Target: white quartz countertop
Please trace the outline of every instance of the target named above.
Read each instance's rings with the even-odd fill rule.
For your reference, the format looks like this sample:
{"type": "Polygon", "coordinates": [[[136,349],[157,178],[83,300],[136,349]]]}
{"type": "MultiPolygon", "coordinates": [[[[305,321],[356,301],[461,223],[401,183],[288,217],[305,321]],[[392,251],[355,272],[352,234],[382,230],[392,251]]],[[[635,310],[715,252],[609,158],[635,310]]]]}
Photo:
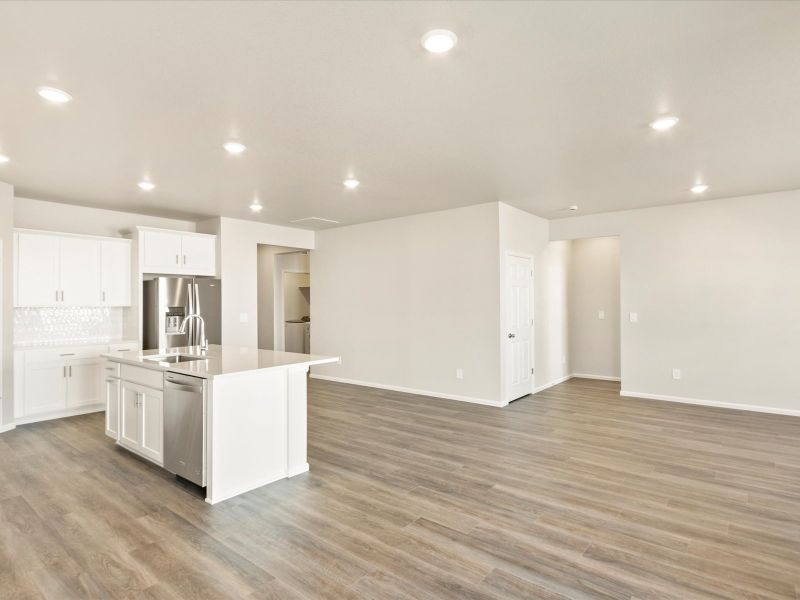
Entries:
{"type": "Polygon", "coordinates": [[[209,345],[208,350],[204,352],[197,346],[109,353],[102,355],[112,361],[163,371],[167,371],[205,378],[210,378],[237,373],[271,369],[282,369],[303,365],[314,365],[337,362],[341,358],[325,356],[266,350],[249,347],[225,345],[209,345]],[[147,357],[169,355],[176,354],[198,356],[203,355],[204,359],[178,363],[161,362],[147,359],[147,357]]]}

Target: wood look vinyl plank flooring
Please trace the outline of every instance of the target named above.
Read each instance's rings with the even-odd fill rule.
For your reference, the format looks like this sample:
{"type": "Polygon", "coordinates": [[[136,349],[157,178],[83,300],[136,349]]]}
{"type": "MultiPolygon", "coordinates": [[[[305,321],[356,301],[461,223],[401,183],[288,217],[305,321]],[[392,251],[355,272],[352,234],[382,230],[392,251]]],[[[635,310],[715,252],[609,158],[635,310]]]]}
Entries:
{"type": "Polygon", "coordinates": [[[120,449],[105,436],[102,413],[21,426],[0,436],[0,598],[165,600],[198,599],[295,600],[332,599],[414,600],[593,599],[628,600],[800,600],[800,418],[619,397],[617,383],[574,379],[501,409],[316,380],[309,380],[309,473],[247,493],[211,508],[193,488],[181,485],[168,473],[120,449]]]}

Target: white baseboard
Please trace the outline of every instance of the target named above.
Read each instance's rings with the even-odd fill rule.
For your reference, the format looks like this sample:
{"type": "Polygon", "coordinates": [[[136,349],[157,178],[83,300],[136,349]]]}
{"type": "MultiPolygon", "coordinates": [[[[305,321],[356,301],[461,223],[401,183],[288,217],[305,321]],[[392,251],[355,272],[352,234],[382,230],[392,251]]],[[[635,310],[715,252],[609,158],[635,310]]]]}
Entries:
{"type": "Polygon", "coordinates": [[[428,390],[424,390],[357,380],[317,374],[312,373],[310,377],[316,379],[380,389],[433,397],[499,407],[506,406],[508,402],[497,401],[473,397],[435,392],[428,390]]]}
{"type": "Polygon", "coordinates": [[[800,416],[800,410],[766,406],[734,403],[682,397],[622,390],[619,395],[621,396],[652,400],[657,400],[712,407],[766,413],[793,416],[800,416]]]}
{"type": "Polygon", "coordinates": [[[298,467],[293,468],[289,468],[287,472],[287,477],[291,478],[295,476],[309,471],[309,463],[306,462],[302,465],[298,467]]]}
{"type": "Polygon", "coordinates": [[[11,423],[4,425],[0,425],[0,434],[3,433],[10,431],[16,428],[16,423],[11,423]]]}
{"type": "Polygon", "coordinates": [[[573,373],[570,377],[576,378],[591,379],[596,380],[609,381],[620,382],[621,378],[620,377],[600,375],[580,373],[573,373]]]}
{"type": "Polygon", "coordinates": [[[54,419],[76,416],[96,412],[100,412],[105,410],[105,404],[95,404],[73,409],[69,409],[61,411],[57,411],[24,417],[17,418],[14,423],[17,425],[27,424],[54,419]]]}
{"type": "Polygon", "coordinates": [[[555,380],[543,385],[537,387],[532,390],[531,394],[535,394],[545,390],[549,388],[564,382],[572,378],[574,375],[567,375],[563,377],[555,380]]]}

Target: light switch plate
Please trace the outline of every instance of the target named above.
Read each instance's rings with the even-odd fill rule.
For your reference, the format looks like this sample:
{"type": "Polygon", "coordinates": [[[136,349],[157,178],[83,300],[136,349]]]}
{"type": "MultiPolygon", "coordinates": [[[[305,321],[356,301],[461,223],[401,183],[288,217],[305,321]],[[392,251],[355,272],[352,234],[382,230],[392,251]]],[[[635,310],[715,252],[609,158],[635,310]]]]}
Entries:
{"type": "Polygon", "coordinates": [[[459,379],[463,379],[463,369],[461,368],[457,368],[456,371],[456,378],[459,379]]]}
{"type": "Polygon", "coordinates": [[[603,320],[605,319],[605,311],[603,310],[599,310],[598,313],[598,319],[603,320]]]}
{"type": "Polygon", "coordinates": [[[681,370],[677,368],[673,368],[672,371],[672,378],[676,380],[680,380],[681,378],[681,370]]]}
{"type": "Polygon", "coordinates": [[[638,313],[634,312],[630,312],[629,314],[629,318],[631,323],[635,323],[638,322],[638,313]]]}
{"type": "Polygon", "coordinates": [[[249,319],[248,314],[249,313],[240,313],[239,319],[240,323],[247,323],[249,319]]]}

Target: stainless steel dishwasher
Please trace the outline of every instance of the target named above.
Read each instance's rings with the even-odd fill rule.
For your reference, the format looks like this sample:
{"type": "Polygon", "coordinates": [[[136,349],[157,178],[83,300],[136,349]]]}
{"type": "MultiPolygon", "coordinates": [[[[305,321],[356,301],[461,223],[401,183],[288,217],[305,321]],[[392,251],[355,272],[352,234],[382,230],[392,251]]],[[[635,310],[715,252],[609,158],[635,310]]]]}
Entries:
{"type": "Polygon", "coordinates": [[[164,378],[164,401],[163,405],[164,425],[163,437],[164,449],[164,468],[170,472],[201,486],[206,487],[205,442],[205,402],[206,380],[202,378],[167,372],[164,378]]]}

